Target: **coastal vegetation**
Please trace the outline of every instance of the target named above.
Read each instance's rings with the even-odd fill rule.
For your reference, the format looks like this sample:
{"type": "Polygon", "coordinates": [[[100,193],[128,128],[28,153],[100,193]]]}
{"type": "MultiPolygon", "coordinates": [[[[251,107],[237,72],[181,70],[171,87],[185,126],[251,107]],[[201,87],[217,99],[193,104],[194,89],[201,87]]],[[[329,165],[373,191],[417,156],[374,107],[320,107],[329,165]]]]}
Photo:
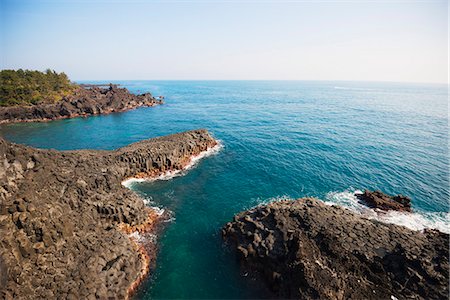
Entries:
{"type": "Polygon", "coordinates": [[[72,93],[76,86],[75,84],[71,83],[67,75],[64,72],[58,73],[53,70],[48,69],[44,72],[29,70],[17,69],[19,70],[0,70],[0,106],[31,105],[42,103],[53,103],[72,93]]]}
{"type": "Polygon", "coordinates": [[[116,85],[77,85],[70,83],[64,73],[58,74],[52,71],[33,73],[30,80],[24,80],[26,71],[17,71],[19,75],[14,71],[10,72],[2,71],[8,79],[3,85],[2,100],[0,107],[0,124],[6,123],[55,120],[59,119],[119,112],[140,107],[148,107],[164,103],[161,99],[157,99],[149,93],[137,94],[130,93],[126,88],[120,88],[116,85]]]}

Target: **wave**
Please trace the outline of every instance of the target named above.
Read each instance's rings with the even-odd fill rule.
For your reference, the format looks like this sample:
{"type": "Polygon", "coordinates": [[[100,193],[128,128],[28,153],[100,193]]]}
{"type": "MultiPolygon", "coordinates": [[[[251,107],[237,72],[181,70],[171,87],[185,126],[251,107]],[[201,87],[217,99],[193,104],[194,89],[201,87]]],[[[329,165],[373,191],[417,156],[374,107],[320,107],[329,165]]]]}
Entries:
{"type": "Polygon", "coordinates": [[[272,202],[275,202],[288,200],[292,200],[292,197],[291,197],[287,195],[280,195],[282,196],[277,196],[269,198],[265,200],[261,200],[258,198],[257,197],[258,202],[258,206],[260,206],[268,204],[272,202]]]}
{"type": "Polygon", "coordinates": [[[450,213],[446,212],[429,212],[417,211],[413,212],[383,211],[369,208],[359,202],[355,194],[362,193],[360,190],[347,190],[342,192],[329,192],[325,197],[325,203],[329,205],[338,205],[349,209],[369,219],[373,219],[381,222],[404,226],[412,230],[420,231],[426,229],[436,229],[442,232],[450,233],[450,213]]]}
{"type": "Polygon", "coordinates": [[[161,216],[167,211],[163,208],[162,208],[155,206],[151,206],[151,210],[152,209],[155,211],[156,215],[160,217],[161,216]]]}
{"type": "MultiPolygon", "coordinates": [[[[416,231],[421,231],[425,229],[436,229],[442,232],[450,234],[450,212],[430,212],[416,211],[412,212],[384,211],[370,208],[359,202],[355,194],[362,194],[362,191],[355,189],[349,189],[347,190],[338,192],[338,191],[327,193],[323,200],[326,205],[335,205],[346,208],[358,214],[365,218],[376,220],[383,223],[388,223],[403,226],[416,231]]],[[[288,200],[294,200],[293,198],[287,195],[282,195],[265,199],[257,198],[252,201],[257,203],[248,209],[250,209],[268,204],[272,202],[288,200]]]]}
{"type": "Polygon", "coordinates": [[[122,181],[122,185],[128,188],[130,188],[136,183],[146,182],[150,182],[160,180],[169,180],[175,177],[182,176],[186,174],[188,170],[189,170],[196,166],[201,159],[216,154],[223,148],[223,144],[219,140],[217,145],[204,151],[197,155],[191,157],[189,164],[184,167],[183,169],[179,170],[174,170],[165,172],[156,177],[140,178],[130,178],[122,181]]]}
{"type": "Polygon", "coordinates": [[[128,235],[128,237],[138,243],[156,243],[157,239],[158,238],[156,234],[150,233],[140,233],[137,231],[134,232],[128,235]]]}
{"type": "Polygon", "coordinates": [[[259,197],[255,198],[252,198],[249,204],[244,207],[243,210],[250,210],[254,208],[266,205],[270,203],[275,202],[289,200],[293,200],[293,198],[287,195],[280,195],[282,196],[277,196],[264,199],[259,197]]]}

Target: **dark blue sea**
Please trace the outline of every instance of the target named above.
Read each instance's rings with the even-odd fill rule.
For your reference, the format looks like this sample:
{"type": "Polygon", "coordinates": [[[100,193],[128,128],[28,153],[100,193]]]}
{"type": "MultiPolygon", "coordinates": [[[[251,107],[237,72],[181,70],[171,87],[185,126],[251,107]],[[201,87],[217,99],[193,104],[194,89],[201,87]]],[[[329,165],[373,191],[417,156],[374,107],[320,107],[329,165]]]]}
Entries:
{"type": "Polygon", "coordinates": [[[136,297],[140,299],[161,298],[255,298],[259,293],[249,287],[245,278],[241,277],[238,266],[222,243],[220,229],[236,213],[262,203],[281,199],[311,196],[348,207],[368,217],[403,225],[419,230],[430,226],[449,232],[449,138],[447,85],[351,82],[272,81],[119,81],[133,93],[150,92],[154,95],[165,95],[166,105],[138,109],[122,113],[41,123],[29,123],[0,126],[0,134],[12,141],[42,148],[69,149],[114,149],[140,140],[197,128],[206,128],[224,145],[219,152],[202,160],[184,175],[167,180],[131,184],[130,188],[141,194],[150,205],[171,211],[174,217],[158,238],[160,250],[156,268],[151,279],[142,286],[136,297]],[[414,214],[391,213],[379,215],[358,205],[353,193],[365,189],[379,189],[387,193],[409,195],[412,199],[414,214]]]}

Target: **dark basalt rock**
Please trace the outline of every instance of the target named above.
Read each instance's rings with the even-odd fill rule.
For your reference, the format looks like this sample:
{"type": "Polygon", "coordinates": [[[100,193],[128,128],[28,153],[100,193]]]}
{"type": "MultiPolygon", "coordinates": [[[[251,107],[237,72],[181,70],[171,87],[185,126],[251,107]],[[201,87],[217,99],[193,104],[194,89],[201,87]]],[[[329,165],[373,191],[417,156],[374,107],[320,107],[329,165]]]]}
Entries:
{"type": "Polygon", "coordinates": [[[319,299],[395,299],[391,296],[401,299],[447,299],[449,292],[449,235],[438,231],[428,230],[421,232],[413,231],[401,226],[386,224],[364,218],[346,209],[327,205],[319,200],[308,198],[294,201],[280,201],[261,206],[236,215],[233,221],[227,224],[222,231],[224,238],[235,250],[245,272],[255,279],[262,279],[271,292],[267,297],[276,298],[319,299]]]}
{"type": "Polygon", "coordinates": [[[365,190],[363,194],[355,194],[356,197],[363,203],[371,208],[381,209],[386,211],[389,210],[404,211],[411,212],[411,200],[409,197],[401,195],[394,196],[390,196],[380,191],[373,191],[365,190]]]}
{"type": "Polygon", "coordinates": [[[144,258],[129,238],[119,227],[123,225],[140,225],[148,219],[148,210],[139,196],[121,185],[123,179],[135,176],[156,175],[169,170],[181,169],[190,161],[191,157],[217,144],[206,130],[197,130],[143,141],[114,151],[94,151],[90,150],[68,151],[42,150],[15,144],[0,139],[0,299],[122,299],[127,297],[127,289],[140,276],[144,258]]]}
{"type": "Polygon", "coordinates": [[[93,86],[92,88],[87,89],[80,87],[75,90],[72,95],[65,97],[58,102],[26,106],[0,107],[0,123],[26,122],[39,121],[46,121],[58,119],[109,113],[115,112],[119,112],[143,106],[152,106],[162,104],[162,100],[154,98],[150,93],[136,95],[129,93],[127,89],[123,88],[119,88],[115,85],[110,85],[109,88],[101,88],[93,86]]]}

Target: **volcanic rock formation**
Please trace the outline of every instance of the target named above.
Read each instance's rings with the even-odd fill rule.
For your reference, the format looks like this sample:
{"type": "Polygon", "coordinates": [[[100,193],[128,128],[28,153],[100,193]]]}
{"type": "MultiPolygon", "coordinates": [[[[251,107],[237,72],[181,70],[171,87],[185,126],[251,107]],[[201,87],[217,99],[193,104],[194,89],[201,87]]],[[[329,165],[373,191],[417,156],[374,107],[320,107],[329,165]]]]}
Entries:
{"type": "Polygon", "coordinates": [[[387,195],[380,191],[372,191],[366,190],[361,194],[354,194],[361,202],[369,207],[387,211],[388,210],[404,211],[411,212],[411,199],[408,197],[403,195],[391,196],[387,195]]]}
{"type": "Polygon", "coordinates": [[[70,95],[54,103],[39,104],[30,106],[22,106],[0,107],[0,123],[44,121],[59,119],[110,113],[115,112],[119,112],[143,106],[153,106],[164,102],[155,98],[149,93],[138,95],[130,94],[127,89],[118,87],[112,84],[107,88],[100,88],[94,86],[88,89],[79,87],[70,95]]]}
{"type": "Polygon", "coordinates": [[[280,201],[257,207],[239,214],[223,228],[223,236],[235,249],[245,271],[257,278],[263,278],[272,293],[268,297],[281,298],[318,299],[447,299],[449,292],[449,235],[438,231],[428,230],[417,232],[398,225],[386,224],[364,218],[346,209],[327,205],[316,199],[307,198],[294,201],[280,201]]]}
{"type": "Polygon", "coordinates": [[[197,130],[143,141],[113,151],[98,151],[90,150],[68,151],[42,150],[15,144],[0,139],[0,299],[126,299],[130,290],[141,278],[146,269],[146,256],[129,237],[129,233],[145,230],[152,227],[155,214],[146,206],[138,195],[121,185],[122,180],[136,176],[156,176],[170,170],[180,170],[188,164],[192,157],[216,145],[215,141],[206,130],[197,130]]]}

